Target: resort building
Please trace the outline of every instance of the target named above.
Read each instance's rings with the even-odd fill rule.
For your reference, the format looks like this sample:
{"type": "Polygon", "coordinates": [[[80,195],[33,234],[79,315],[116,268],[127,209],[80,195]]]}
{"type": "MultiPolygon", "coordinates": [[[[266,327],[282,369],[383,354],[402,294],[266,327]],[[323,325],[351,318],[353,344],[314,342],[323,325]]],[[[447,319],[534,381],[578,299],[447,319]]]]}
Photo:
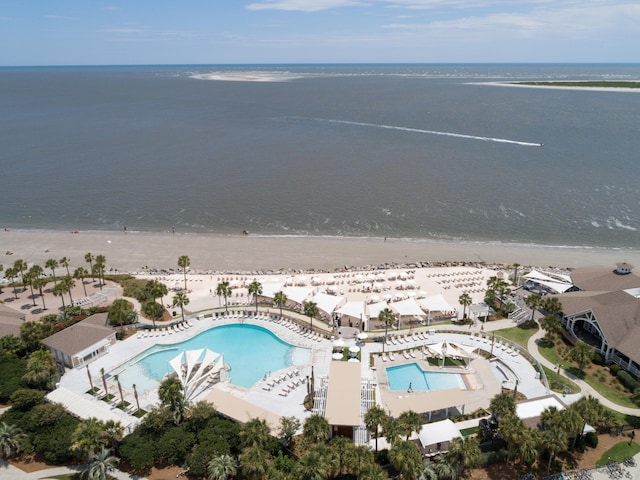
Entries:
{"type": "Polygon", "coordinates": [[[13,335],[20,338],[20,328],[25,319],[26,316],[4,305],[0,304],[0,337],[3,337],[7,335],[13,335]]]}
{"type": "Polygon", "coordinates": [[[116,343],[116,333],[114,329],[107,326],[107,313],[100,313],[91,316],[80,322],[42,340],[42,344],[51,351],[53,357],[58,363],[70,368],[78,368],[109,352],[111,346],[116,343]]]}
{"type": "Polygon", "coordinates": [[[640,371],[640,352],[637,347],[640,342],[640,277],[632,272],[633,266],[622,262],[613,269],[605,267],[588,267],[576,269],[571,275],[571,280],[578,290],[557,295],[563,307],[562,320],[570,338],[574,340],[580,339],[590,345],[604,356],[607,362],[614,362],[636,376],[640,371]]]}

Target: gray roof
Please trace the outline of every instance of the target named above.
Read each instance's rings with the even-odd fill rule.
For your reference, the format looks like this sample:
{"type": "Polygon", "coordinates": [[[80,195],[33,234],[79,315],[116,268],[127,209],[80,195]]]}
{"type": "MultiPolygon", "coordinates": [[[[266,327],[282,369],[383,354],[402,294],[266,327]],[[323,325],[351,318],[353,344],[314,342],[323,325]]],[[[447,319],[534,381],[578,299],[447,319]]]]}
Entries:
{"type": "Polygon", "coordinates": [[[591,266],[593,267],[583,267],[575,269],[571,274],[571,281],[582,290],[591,291],[612,291],[640,287],[640,277],[633,272],[626,274],[616,274],[613,267],[591,266]]]}
{"type": "MultiPolygon", "coordinates": [[[[581,291],[574,292],[557,295],[563,307],[563,312],[567,317],[591,310],[594,314],[601,329],[609,345],[630,358],[635,362],[640,364],[640,352],[637,347],[640,343],[640,300],[633,295],[624,291],[640,288],[640,277],[634,273],[618,274],[613,267],[592,266],[577,268],[571,274],[571,280],[581,291]]],[[[618,264],[618,269],[622,266],[630,270],[633,266],[626,264],[618,264]]]]}
{"type": "Polygon", "coordinates": [[[25,315],[0,303],[0,337],[11,335],[20,336],[20,328],[24,321],[25,315]]]}
{"type": "Polygon", "coordinates": [[[44,339],[42,343],[46,346],[65,353],[71,356],[89,347],[102,340],[106,339],[114,333],[114,329],[106,325],[108,313],[100,313],[91,316],[80,322],[44,339]]]}

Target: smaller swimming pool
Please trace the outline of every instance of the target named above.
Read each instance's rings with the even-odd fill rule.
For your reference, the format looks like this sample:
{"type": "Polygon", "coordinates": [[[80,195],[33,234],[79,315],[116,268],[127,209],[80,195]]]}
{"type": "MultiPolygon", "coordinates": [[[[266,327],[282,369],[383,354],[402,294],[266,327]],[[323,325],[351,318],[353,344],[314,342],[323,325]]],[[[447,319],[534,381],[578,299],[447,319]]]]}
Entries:
{"type": "Polygon", "coordinates": [[[388,367],[386,370],[391,390],[408,390],[409,384],[414,391],[438,390],[459,389],[466,390],[467,388],[463,378],[461,374],[445,372],[435,372],[425,371],[416,363],[413,363],[404,365],[392,367],[388,367]]]}

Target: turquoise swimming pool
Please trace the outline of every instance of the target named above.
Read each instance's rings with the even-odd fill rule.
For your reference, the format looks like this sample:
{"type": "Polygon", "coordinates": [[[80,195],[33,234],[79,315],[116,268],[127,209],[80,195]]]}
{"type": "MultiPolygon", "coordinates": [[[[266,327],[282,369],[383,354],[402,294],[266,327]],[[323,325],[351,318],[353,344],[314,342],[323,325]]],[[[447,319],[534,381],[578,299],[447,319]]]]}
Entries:
{"type": "Polygon", "coordinates": [[[224,354],[224,361],[230,368],[228,375],[232,384],[247,388],[253,385],[267,374],[290,366],[308,364],[310,360],[310,349],[296,347],[283,341],[267,329],[254,325],[234,324],[214,327],[188,340],[179,343],[167,345],[157,345],[146,350],[116,369],[113,373],[118,373],[121,384],[132,391],[132,385],[136,384],[138,392],[143,393],[157,386],[163,377],[171,371],[169,361],[183,351],[205,348],[224,354]]]}
{"type": "Polygon", "coordinates": [[[386,370],[391,390],[408,390],[410,384],[413,391],[437,390],[458,389],[466,390],[467,388],[463,378],[461,374],[445,372],[433,372],[425,371],[416,363],[413,363],[404,365],[392,367],[388,367],[386,370]]]}

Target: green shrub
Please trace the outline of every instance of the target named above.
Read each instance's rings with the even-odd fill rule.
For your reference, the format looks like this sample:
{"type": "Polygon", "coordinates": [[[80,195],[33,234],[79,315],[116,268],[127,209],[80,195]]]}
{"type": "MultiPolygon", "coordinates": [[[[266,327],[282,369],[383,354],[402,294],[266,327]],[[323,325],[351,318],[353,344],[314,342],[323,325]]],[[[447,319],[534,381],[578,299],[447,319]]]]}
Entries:
{"type": "Polygon", "coordinates": [[[616,376],[617,374],[620,370],[620,366],[614,363],[613,363],[609,366],[609,370],[612,375],[616,376]]]}
{"type": "Polygon", "coordinates": [[[639,385],[638,381],[634,378],[627,372],[623,370],[619,370],[616,376],[620,380],[627,390],[634,391],[639,385]]]}
{"type": "Polygon", "coordinates": [[[603,354],[599,352],[595,352],[592,357],[592,361],[594,364],[602,366],[605,365],[605,358],[603,354]]]}
{"type": "Polygon", "coordinates": [[[586,449],[586,442],[584,436],[579,436],[575,444],[575,450],[580,453],[584,453],[586,449]]]}
{"type": "Polygon", "coordinates": [[[588,432],[585,436],[585,441],[586,445],[590,448],[596,448],[598,445],[599,438],[595,432],[588,432]]]}

